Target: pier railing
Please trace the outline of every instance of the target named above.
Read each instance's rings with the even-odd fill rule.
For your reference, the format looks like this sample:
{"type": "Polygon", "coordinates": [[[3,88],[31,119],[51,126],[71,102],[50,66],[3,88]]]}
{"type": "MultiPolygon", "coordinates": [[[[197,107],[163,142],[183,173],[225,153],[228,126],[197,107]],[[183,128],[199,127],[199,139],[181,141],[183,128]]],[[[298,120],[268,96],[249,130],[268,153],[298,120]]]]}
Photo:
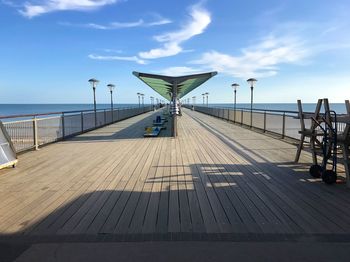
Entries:
{"type": "Polygon", "coordinates": [[[113,110],[107,109],[89,110],[77,111],[55,112],[40,114],[0,116],[0,120],[5,120],[4,125],[12,141],[17,152],[20,152],[32,149],[36,149],[40,146],[67,138],[116,122],[153,110],[152,106],[146,106],[144,107],[135,107],[116,109],[113,110]]]}
{"type": "MultiPolygon", "coordinates": [[[[269,110],[261,109],[255,109],[251,110],[246,108],[232,108],[220,107],[193,106],[194,110],[202,113],[220,118],[242,126],[249,127],[263,132],[273,134],[285,138],[296,140],[300,140],[300,119],[298,119],[298,111],[269,110]]],[[[338,123],[338,131],[342,132],[346,125],[342,123],[338,123]]],[[[311,119],[304,119],[306,128],[311,127],[311,119]]],[[[191,109],[192,105],[186,105],[184,106],[191,109]]]]}

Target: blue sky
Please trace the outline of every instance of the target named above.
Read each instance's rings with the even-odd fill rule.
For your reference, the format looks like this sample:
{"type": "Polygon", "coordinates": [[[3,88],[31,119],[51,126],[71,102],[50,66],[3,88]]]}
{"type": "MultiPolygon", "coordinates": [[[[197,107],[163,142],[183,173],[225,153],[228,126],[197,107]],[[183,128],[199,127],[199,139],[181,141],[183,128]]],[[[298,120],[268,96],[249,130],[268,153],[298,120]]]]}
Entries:
{"type": "Polygon", "coordinates": [[[97,89],[97,99],[99,103],[109,103],[109,95],[106,85],[111,82],[117,86],[115,100],[119,103],[135,103],[137,99],[136,92],[142,92],[148,96],[159,96],[132,75],[132,71],[177,75],[215,70],[220,74],[188,95],[199,97],[202,92],[210,92],[210,102],[227,103],[232,102],[232,82],[239,82],[238,102],[249,102],[249,88],[245,80],[251,77],[259,79],[254,92],[256,102],[294,102],[299,98],[306,102],[315,102],[317,98],[328,97],[331,102],[342,102],[349,97],[350,69],[350,2],[346,0],[284,0],[206,1],[110,0],[0,0],[0,32],[1,36],[0,61],[1,76],[0,81],[0,103],[91,103],[92,92],[87,80],[93,77],[101,81],[97,89]]]}

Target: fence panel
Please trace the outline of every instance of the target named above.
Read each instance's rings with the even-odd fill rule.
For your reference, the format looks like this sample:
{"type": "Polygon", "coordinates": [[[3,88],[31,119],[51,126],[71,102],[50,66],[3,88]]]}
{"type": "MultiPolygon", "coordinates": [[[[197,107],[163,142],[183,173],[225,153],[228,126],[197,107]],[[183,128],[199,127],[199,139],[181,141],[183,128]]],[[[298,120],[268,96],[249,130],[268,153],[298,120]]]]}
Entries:
{"type": "Polygon", "coordinates": [[[76,114],[74,115],[64,115],[64,135],[67,136],[68,136],[80,133],[82,131],[82,127],[81,114],[76,114]]]}
{"type": "Polygon", "coordinates": [[[231,110],[230,108],[228,115],[228,119],[231,121],[234,121],[235,119],[235,110],[231,110]]]}
{"type": "Polygon", "coordinates": [[[283,115],[273,114],[266,114],[266,130],[275,133],[280,134],[282,135],[283,117],[283,115]]]}
{"type": "Polygon", "coordinates": [[[264,128],[264,113],[257,112],[253,112],[252,116],[253,118],[253,127],[258,128],[263,130],[264,128]]]}
{"type": "Polygon", "coordinates": [[[47,118],[37,119],[38,133],[38,145],[41,145],[57,141],[63,137],[63,131],[62,118],[63,117],[59,116],[57,117],[53,117],[47,118]]]}
{"type": "Polygon", "coordinates": [[[101,126],[105,125],[105,115],[104,111],[100,111],[96,113],[97,121],[97,127],[101,127],[101,126]]]}
{"type": "Polygon", "coordinates": [[[83,118],[84,116],[84,131],[89,130],[95,127],[95,117],[94,113],[84,113],[83,118]]]}
{"type": "Polygon", "coordinates": [[[34,146],[34,129],[33,120],[24,120],[20,121],[10,122],[5,122],[4,125],[12,141],[17,152],[33,148],[34,146]]]}
{"type": "Polygon", "coordinates": [[[243,124],[249,126],[250,126],[251,122],[251,113],[246,111],[243,111],[243,124]]]}

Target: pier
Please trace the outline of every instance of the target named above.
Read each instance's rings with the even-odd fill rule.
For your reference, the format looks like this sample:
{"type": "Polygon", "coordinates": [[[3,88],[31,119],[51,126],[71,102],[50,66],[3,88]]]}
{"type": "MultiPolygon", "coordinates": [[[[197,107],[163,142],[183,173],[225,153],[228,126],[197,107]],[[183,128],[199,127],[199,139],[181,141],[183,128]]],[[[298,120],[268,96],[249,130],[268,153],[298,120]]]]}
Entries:
{"type": "Polygon", "coordinates": [[[43,147],[38,151],[31,151],[20,155],[18,168],[0,170],[0,241],[27,241],[31,243],[52,242],[175,240],[294,241],[337,241],[350,239],[350,192],[344,185],[328,186],[317,179],[311,179],[308,170],[311,160],[311,154],[303,150],[298,165],[293,162],[296,150],[296,146],[274,137],[252,131],[227,121],[183,108],[182,116],[178,118],[178,136],[175,140],[166,133],[156,138],[143,138],[144,127],[151,122],[157,112],[149,112],[43,147]]]}

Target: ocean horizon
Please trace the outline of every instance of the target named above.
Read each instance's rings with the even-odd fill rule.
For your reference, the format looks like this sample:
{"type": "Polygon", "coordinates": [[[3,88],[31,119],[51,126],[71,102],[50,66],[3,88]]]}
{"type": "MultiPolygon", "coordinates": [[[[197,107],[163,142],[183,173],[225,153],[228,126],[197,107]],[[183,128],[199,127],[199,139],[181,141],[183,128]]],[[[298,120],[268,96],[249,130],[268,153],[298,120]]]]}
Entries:
{"type": "MultiPolygon", "coordinates": [[[[54,112],[79,111],[84,110],[93,110],[93,104],[0,104],[0,116],[22,115],[33,114],[38,114],[54,112]]],[[[254,103],[254,109],[274,110],[291,111],[297,111],[297,103],[254,103]]],[[[332,103],[330,105],[331,109],[335,111],[339,114],[346,113],[345,103],[332,103]]],[[[303,106],[303,111],[307,112],[311,112],[315,111],[316,103],[304,103],[303,106]]],[[[209,106],[216,107],[229,107],[233,108],[233,103],[209,103],[209,106]]],[[[139,104],[132,103],[130,104],[115,104],[113,108],[137,107],[139,104]]],[[[250,108],[250,103],[237,103],[237,108],[250,108]]],[[[97,109],[110,109],[110,104],[97,104],[97,109]]],[[[197,106],[203,106],[203,103],[196,103],[197,106]]]]}

